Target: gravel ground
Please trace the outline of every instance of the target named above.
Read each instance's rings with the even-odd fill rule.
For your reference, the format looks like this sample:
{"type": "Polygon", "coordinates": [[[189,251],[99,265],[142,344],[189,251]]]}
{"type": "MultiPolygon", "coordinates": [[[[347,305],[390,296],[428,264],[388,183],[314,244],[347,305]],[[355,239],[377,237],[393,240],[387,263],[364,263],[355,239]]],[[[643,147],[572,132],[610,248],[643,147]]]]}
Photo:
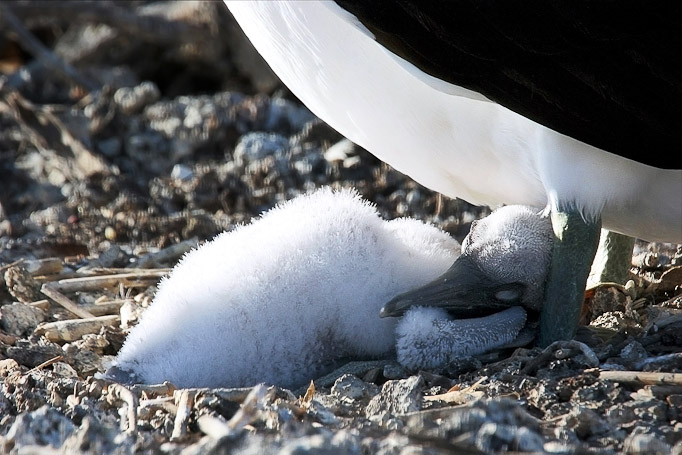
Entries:
{"type": "Polygon", "coordinates": [[[473,220],[489,211],[436,195],[349,142],[310,113],[279,82],[253,52],[221,3],[129,2],[26,2],[0,3],[0,270],[5,280],[0,285],[0,453],[167,453],[171,454],[240,453],[438,454],[443,453],[603,453],[653,454],[682,453],[682,250],[675,245],[638,243],[628,286],[603,285],[590,293],[579,341],[554,344],[547,349],[525,348],[465,360],[442,371],[409,372],[389,361],[350,365],[349,373],[315,381],[315,387],[294,391],[260,385],[247,389],[176,389],[170,384],[126,388],[95,377],[119,350],[126,333],[152,299],[158,279],[191,247],[288,199],[321,186],[354,187],[388,219],[407,215],[432,222],[461,240],[473,220]]]}

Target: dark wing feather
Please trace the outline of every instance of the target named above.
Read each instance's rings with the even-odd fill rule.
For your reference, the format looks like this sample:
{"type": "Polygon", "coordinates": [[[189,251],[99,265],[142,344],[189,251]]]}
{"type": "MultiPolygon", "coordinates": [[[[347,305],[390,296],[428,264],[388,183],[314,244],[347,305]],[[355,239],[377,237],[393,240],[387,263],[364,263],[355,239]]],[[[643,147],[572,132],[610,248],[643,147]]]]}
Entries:
{"type": "Polygon", "coordinates": [[[381,44],[427,73],[451,83],[471,89],[512,110],[562,133],[621,156],[662,168],[682,168],[682,1],[577,0],[496,1],[474,0],[336,0],[337,4],[356,16],[376,37],[381,44]]]}

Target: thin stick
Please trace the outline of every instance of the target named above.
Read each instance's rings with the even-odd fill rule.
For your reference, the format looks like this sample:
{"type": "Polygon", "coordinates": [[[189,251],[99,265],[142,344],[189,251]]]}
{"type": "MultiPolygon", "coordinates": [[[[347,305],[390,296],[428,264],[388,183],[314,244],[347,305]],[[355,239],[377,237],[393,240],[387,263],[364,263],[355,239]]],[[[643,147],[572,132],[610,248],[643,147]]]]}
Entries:
{"type": "Polygon", "coordinates": [[[61,259],[53,257],[43,259],[29,260],[25,262],[24,267],[31,275],[36,276],[52,274],[57,274],[63,270],[63,264],[61,259]]]}
{"type": "Polygon", "coordinates": [[[148,254],[137,259],[136,267],[141,267],[148,268],[159,264],[176,262],[181,257],[196,247],[198,243],[198,239],[195,237],[170,246],[157,252],[148,254]]]}
{"type": "Polygon", "coordinates": [[[166,381],[161,384],[153,384],[149,385],[145,384],[136,384],[131,387],[131,391],[137,395],[141,396],[143,394],[156,396],[173,394],[177,389],[177,387],[171,383],[166,381]]]}
{"type": "Polygon", "coordinates": [[[119,384],[114,383],[109,385],[107,389],[109,394],[114,401],[123,401],[127,406],[127,428],[125,429],[126,433],[134,433],[137,429],[137,411],[139,402],[138,397],[125,387],[119,384]]]}
{"type": "Polygon", "coordinates": [[[83,335],[90,334],[96,334],[105,326],[112,326],[120,323],[120,316],[116,315],[106,315],[97,317],[69,320],[64,320],[40,324],[35,330],[34,333],[45,336],[49,341],[58,342],[70,342],[80,339],[83,335]]]}
{"type": "Polygon", "coordinates": [[[610,380],[617,382],[622,382],[649,385],[682,385],[682,373],[645,372],[635,371],[600,371],[599,379],[610,380]]]}
{"type": "Polygon", "coordinates": [[[186,389],[175,391],[174,393],[177,409],[176,417],[174,423],[174,427],[171,436],[171,441],[175,441],[184,438],[187,433],[187,428],[195,398],[195,392],[186,389]]]}
{"type": "Polygon", "coordinates": [[[44,283],[41,288],[41,292],[72,313],[82,318],[93,318],[95,315],[81,308],[70,300],[70,299],[60,292],[57,287],[59,282],[44,283]]]}
{"type": "Polygon", "coordinates": [[[52,283],[46,283],[41,286],[40,291],[47,296],[77,316],[84,318],[94,318],[95,315],[86,310],[83,309],[74,303],[66,296],[57,290],[55,283],[59,282],[54,282],[52,283]]]}
{"type": "Polygon", "coordinates": [[[0,267],[0,273],[4,272],[5,270],[20,264],[26,260],[24,258],[20,258],[20,259],[11,263],[1,266],[0,267]]]}
{"type": "Polygon", "coordinates": [[[97,291],[106,288],[112,289],[122,285],[126,287],[133,287],[148,286],[161,278],[167,274],[167,269],[159,269],[157,270],[151,270],[145,273],[141,273],[137,272],[98,276],[90,276],[78,278],[70,278],[60,280],[50,283],[52,289],[58,290],[59,292],[92,291],[97,291]]]}
{"type": "Polygon", "coordinates": [[[54,357],[42,363],[31,369],[26,372],[27,375],[44,368],[63,359],[63,356],[59,355],[59,356],[54,357]]]}
{"type": "Polygon", "coordinates": [[[230,435],[232,432],[231,428],[223,418],[208,414],[200,416],[197,420],[197,424],[200,430],[200,431],[214,439],[219,439],[230,435]]]}

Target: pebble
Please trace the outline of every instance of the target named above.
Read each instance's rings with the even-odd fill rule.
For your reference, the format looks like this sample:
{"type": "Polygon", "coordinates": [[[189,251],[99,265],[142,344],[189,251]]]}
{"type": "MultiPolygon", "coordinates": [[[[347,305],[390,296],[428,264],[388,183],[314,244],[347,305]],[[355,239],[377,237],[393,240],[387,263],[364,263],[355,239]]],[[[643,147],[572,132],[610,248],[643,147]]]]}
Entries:
{"type": "Polygon", "coordinates": [[[667,455],[671,453],[671,446],[657,438],[655,435],[647,434],[634,434],[634,433],[627,437],[623,445],[625,454],[630,455],[667,455]]]}
{"type": "Polygon", "coordinates": [[[137,113],[141,111],[148,105],[158,101],[161,95],[159,88],[152,82],[146,81],[134,87],[125,87],[118,89],[115,93],[113,98],[115,103],[123,114],[129,115],[137,113]]]}
{"type": "MultiPolygon", "coordinates": [[[[27,448],[31,446],[37,448],[50,446],[55,447],[62,447],[66,439],[75,431],[76,427],[69,418],[66,417],[55,409],[47,406],[43,406],[34,411],[18,415],[16,419],[6,434],[0,438],[0,452],[5,453],[9,453],[13,447],[23,447],[27,448]]],[[[35,453],[39,453],[38,449],[35,453]]]]}
{"type": "Polygon", "coordinates": [[[171,173],[171,178],[183,181],[188,181],[194,177],[194,173],[192,169],[188,166],[181,164],[177,164],[173,166],[171,173]]]}
{"type": "Polygon", "coordinates": [[[8,292],[16,299],[20,302],[29,303],[45,298],[40,291],[40,286],[26,269],[21,266],[10,266],[4,273],[4,279],[8,292]]]}
{"type": "Polygon", "coordinates": [[[424,379],[420,376],[413,376],[409,378],[400,380],[388,380],[382,387],[381,393],[373,398],[366,407],[365,412],[370,419],[378,420],[382,421],[393,415],[399,415],[420,410],[422,403],[422,390],[424,386],[424,379]]]}
{"type": "Polygon", "coordinates": [[[619,356],[624,365],[628,366],[632,366],[642,360],[648,357],[649,355],[645,348],[637,341],[633,341],[628,344],[620,351],[619,356]]]}
{"type": "Polygon", "coordinates": [[[363,454],[357,436],[347,431],[341,430],[335,433],[326,432],[296,439],[286,442],[278,453],[282,455],[358,455],[363,454]]]}
{"type": "Polygon", "coordinates": [[[10,358],[11,359],[6,359],[0,360],[0,378],[4,378],[14,371],[19,371],[20,369],[19,364],[15,360],[10,358]]]}
{"type": "Polygon", "coordinates": [[[0,308],[0,326],[7,332],[14,335],[22,335],[30,333],[42,322],[45,320],[45,312],[39,308],[22,303],[15,302],[10,304],[4,305],[0,308]]]}
{"type": "Polygon", "coordinates": [[[331,389],[331,395],[341,399],[347,399],[353,401],[363,398],[370,397],[376,395],[378,391],[378,388],[375,384],[367,383],[355,376],[350,374],[345,374],[337,379],[331,389]]]}
{"type": "Polygon", "coordinates": [[[251,163],[273,156],[281,156],[282,152],[289,148],[289,140],[287,137],[273,133],[253,132],[242,136],[234,149],[233,156],[236,166],[240,167],[244,167],[251,163]]]}

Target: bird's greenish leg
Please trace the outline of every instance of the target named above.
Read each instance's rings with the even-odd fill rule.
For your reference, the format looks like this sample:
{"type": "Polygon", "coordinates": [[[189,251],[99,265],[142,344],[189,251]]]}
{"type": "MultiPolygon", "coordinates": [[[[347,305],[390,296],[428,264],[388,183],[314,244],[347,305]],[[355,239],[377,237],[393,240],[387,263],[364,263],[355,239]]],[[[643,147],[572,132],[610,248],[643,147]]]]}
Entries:
{"type": "Polygon", "coordinates": [[[551,212],[551,219],[554,232],[554,241],[550,269],[545,287],[544,303],[541,314],[539,345],[544,347],[558,340],[569,340],[575,336],[583,301],[586,283],[599,241],[601,224],[601,219],[586,222],[581,214],[575,210],[557,210],[551,212]]]}
{"type": "Polygon", "coordinates": [[[599,244],[588,281],[588,286],[603,283],[613,283],[624,284],[629,278],[630,269],[632,262],[632,255],[635,242],[635,238],[606,230],[602,230],[599,244]]]}

